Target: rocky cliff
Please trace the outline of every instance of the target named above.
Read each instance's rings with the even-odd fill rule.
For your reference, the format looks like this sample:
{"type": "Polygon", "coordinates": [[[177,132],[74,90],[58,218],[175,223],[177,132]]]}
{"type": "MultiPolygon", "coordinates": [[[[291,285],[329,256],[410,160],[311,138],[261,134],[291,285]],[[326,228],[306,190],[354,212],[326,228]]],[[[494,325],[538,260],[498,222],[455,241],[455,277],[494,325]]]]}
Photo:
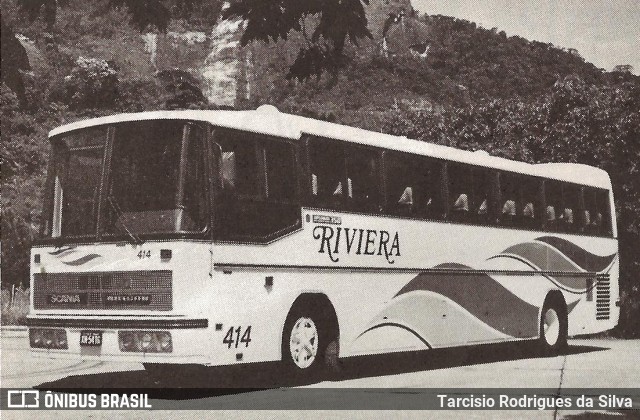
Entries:
{"type": "MultiPolygon", "coordinates": [[[[279,82],[283,79],[289,64],[293,61],[301,45],[301,38],[294,33],[288,40],[273,44],[256,43],[244,47],[239,44],[246,24],[240,20],[221,20],[208,32],[169,32],[165,34],[144,34],[143,38],[150,61],[156,69],[180,68],[189,72],[200,80],[203,92],[210,103],[220,106],[237,107],[252,100],[256,92],[268,92],[278,88],[279,82]]],[[[390,56],[423,52],[429,29],[417,20],[410,0],[371,0],[366,9],[368,24],[374,39],[361,45],[357,52],[361,55],[382,54],[390,56]]]]}

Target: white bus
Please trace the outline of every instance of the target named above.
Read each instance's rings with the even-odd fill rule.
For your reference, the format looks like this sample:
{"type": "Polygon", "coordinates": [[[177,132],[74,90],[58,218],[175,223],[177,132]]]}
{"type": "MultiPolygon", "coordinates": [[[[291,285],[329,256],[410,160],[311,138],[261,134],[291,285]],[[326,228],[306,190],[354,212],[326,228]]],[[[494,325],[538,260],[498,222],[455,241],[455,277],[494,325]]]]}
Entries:
{"type": "Polygon", "coordinates": [[[270,105],[251,111],[167,111],[117,115],[76,122],[50,132],[53,153],[46,188],[43,239],[33,247],[31,257],[32,303],[28,319],[31,353],[42,357],[142,363],[154,375],[180,363],[210,366],[282,360],[285,368],[300,375],[313,375],[344,357],[515,340],[531,340],[551,353],[562,349],[568,336],[600,332],[613,328],[619,319],[618,247],[610,177],[598,168],[566,163],[532,165],[496,157],[281,113],[270,105]]]}

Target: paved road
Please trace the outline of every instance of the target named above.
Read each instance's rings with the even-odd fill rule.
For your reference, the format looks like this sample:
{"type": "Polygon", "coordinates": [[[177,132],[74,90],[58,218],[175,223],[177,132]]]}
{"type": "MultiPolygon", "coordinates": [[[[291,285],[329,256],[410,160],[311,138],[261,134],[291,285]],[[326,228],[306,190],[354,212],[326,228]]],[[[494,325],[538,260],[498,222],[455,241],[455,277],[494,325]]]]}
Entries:
{"type": "MultiPolygon", "coordinates": [[[[393,388],[503,388],[516,387],[560,389],[565,388],[640,388],[640,341],[599,340],[571,340],[569,349],[565,355],[554,357],[540,357],[527,343],[507,344],[386,356],[374,356],[349,360],[336,380],[307,385],[313,388],[330,387],[338,390],[331,393],[334,405],[352,398],[376,398],[376,394],[361,388],[389,388],[388,396],[393,388]]],[[[276,367],[268,365],[214,369],[202,374],[175,375],[175,386],[199,386],[199,390],[166,391],[148,377],[140,364],[124,364],[69,361],[31,358],[28,353],[26,336],[14,333],[2,335],[2,367],[1,371],[2,387],[37,387],[41,389],[80,388],[148,388],[152,398],[184,404],[214,402],[223,407],[230,407],[239,401],[251,408],[251,402],[288,401],[295,394],[286,390],[259,391],[203,390],[203,388],[277,388],[285,385],[276,367]]],[[[593,418],[579,411],[477,412],[427,412],[403,411],[401,417],[454,418],[513,418],[517,415],[526,418],[593,418]]],[[[174,418],[211,415],[240,416],[231,412],[209,412],[175,411],[171,412],[137,412],[135,417],[148,418],[174,418]]],[[[92,413],[91,418],[127,418],[133,413],[124,411],[110,413],[103,411],[92,413]]],[[[350,418],[388,417],[389,412],[348,412],[350,418]]],[[[348,413],[332,411],[305,412],[305,416],[322,417],[348,413]]],[[[3,418],[31,418],[24,412],[5,412],[3,418]]],[[[261,418],[264,412],[241,412],[243,418],[261,418]]],[[[65,417],[85,418],[87,412],[66,412],[65,417]]],[[[285,417],[298,418],[301,414],[288,411],[278,413],[285,417]]],[[[51,417],[58,415],[49,411],[51,417]]]]}

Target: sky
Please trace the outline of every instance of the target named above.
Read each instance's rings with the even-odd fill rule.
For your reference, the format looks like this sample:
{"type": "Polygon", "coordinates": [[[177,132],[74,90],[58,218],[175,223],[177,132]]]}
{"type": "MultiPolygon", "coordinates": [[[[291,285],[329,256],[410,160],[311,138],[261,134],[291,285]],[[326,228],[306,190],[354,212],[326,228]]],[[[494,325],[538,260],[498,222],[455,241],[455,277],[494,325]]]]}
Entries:
{"type": "Polygon", "coordinates": [[[632,64],[635,74],[640,74],[640,0],[530,0],[526,1],[500,0],[412,0],[412,6],[421,13],[450,16],[474,22],[487,29],[495,27],[506,32],[508,36],[518,35],[526,39],[548,42],[560,47],[577,49],[581,56],[598,67],[610,70],[617,64],[632,64]]]}

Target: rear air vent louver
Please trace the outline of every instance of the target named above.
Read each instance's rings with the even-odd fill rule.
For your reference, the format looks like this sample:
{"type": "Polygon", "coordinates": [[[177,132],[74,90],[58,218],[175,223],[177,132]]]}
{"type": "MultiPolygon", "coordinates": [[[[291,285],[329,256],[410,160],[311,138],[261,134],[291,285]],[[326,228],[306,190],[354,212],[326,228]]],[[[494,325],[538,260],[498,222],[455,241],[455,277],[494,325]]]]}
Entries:
{"type": "Polygon", "coordinates": [[[596,295],[596,320],[608,320],[610,317],[610,276],[607,274],[601,274],[597,276],[596,295]]]}

